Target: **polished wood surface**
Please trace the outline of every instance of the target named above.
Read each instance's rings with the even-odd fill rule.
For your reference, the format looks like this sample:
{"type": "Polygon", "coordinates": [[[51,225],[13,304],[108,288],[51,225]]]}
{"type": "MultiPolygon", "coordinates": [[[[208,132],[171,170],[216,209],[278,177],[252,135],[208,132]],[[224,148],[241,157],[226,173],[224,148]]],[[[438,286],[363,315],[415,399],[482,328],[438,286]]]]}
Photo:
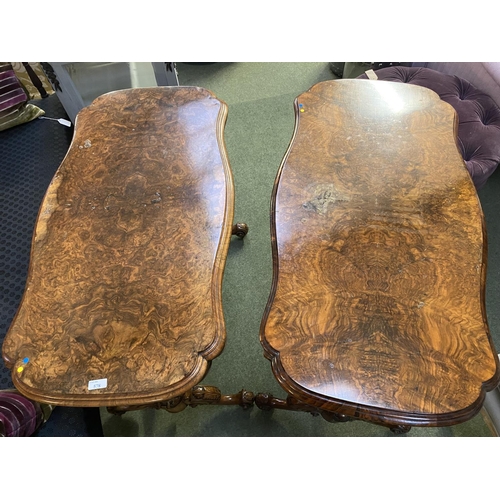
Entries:
{"type": "Polygon", "coordinates": [[[44,198],[35,228],[28,279],[21,305],[4,342],[3,355],[5,362],[12,370],[14,385],[31,399],[62,405],[89,406],[137,405],[166,400],[183,394],[203,379],[211,360],[221,353],[225,340],[225,329],[221,301],[221,285],[224,266],[233,227],[233,182],[223,140],[227,106],[208,91],[194,87],[161,87],[112,92],[98,98],[78,115],[73,141],[44,198]],[[89,390],[89,381],[107,379],[107,388],[89,390]]]}
{"type": "Polygon", "coordinates": [[[488,330],[484,301],[486,266],[486,243],[483,217],[478,198],[456,144],[457,119],[453,108],[428,89],[408,84],[360,80],[320,82],[295,100],[296,129],[276,178],[272,202],[273,285],[261,327],[261,342],[279,383],[299,403],[337,414],[342,418],[352,417],[406,429],[408,425],[451,425],[469,419],[480,410],[486,391],[495,387],[499,380],[498,361],[488,330]]]}

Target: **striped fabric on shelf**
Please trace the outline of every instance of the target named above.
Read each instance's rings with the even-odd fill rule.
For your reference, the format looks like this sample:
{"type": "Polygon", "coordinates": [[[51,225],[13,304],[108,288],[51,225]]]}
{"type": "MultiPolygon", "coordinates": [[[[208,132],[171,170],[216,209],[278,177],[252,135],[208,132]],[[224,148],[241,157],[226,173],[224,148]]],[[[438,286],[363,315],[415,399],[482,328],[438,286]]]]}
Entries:
{"type": "Polygon", "coordinates": [[[19,108],[23,103],[27,102],[27,95],[20,84],[16,75],[10,64],[4,64],[6,63],[0,65],[0,115],[7,110],[11,112],[19,108]]]}
{"type": "Polygon", "coordinates": [[[0,62],[0,131],[28,122],[44,114],[43,110],[37,106],[28,103],[28,94],[20,83],[10,63],[0,62]]]}

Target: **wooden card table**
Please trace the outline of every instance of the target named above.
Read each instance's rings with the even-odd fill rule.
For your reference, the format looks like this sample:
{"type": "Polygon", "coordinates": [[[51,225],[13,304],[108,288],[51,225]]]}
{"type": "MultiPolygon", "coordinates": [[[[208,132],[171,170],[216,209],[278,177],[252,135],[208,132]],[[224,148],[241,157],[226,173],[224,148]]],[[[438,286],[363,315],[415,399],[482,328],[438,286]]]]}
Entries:
{"type": "Polygon", "coordinates": [[[483,217],[476,192],[456,145],[457,120],[453,108],[428,89],[407,84],[364,80],[343,80],[318,83],[295,101],[296,121],[295,132],[277,175],[272,200],[272,240],[274,280],[261,327],[261,342],[276,378],[290,396],[285,400],[258,393],[255,403],[262,409],[277,408],[317,412],[329,420],[362,419],[404,432],[412,426],[448,426],[470,419],[480,410],[486,391],[493,389],[499,382],[498,359],[488,331],[484,299],[486,267],[486,241],[483,217]]]}
{"type": "Polygon", "coordinates": [[[122,411],[152,405],[178,411],[193,401],[228,404],[245,403],[245,394],[222,396],[216,388],[195,386],[203,379],[212,360],[221,353],[226,338],[221,301],[221,283],[231,234],[245,236],[246,224],[232,225],[234,200],[232,176],[222,137],[228,107],[207,90],[193,87],[160,87],[118,91],[103,95],[79,113],[71,147],[49,186],[39,212],[33,239],[28,279],[22,302],[3,344],[3,356],[18,390],[33,400],[65,406],[110,406],[122,411]]]}

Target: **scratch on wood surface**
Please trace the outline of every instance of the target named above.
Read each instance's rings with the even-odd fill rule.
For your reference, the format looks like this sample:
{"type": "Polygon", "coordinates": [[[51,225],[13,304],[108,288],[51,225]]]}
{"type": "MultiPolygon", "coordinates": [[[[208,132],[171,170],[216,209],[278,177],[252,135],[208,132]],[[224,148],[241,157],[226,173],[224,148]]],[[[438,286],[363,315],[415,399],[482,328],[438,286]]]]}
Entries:
{"type": "Polygon", "coordinates": [[[339,193],[333,184],[319,184],[316,188],[311,200],[303,204],[303,207],[309,210],[313,210],[321,215],[325,215],[328,211],[330,204],[334,204],[338,202],[349,201],[351,197],[343,193],[339,193]]]}

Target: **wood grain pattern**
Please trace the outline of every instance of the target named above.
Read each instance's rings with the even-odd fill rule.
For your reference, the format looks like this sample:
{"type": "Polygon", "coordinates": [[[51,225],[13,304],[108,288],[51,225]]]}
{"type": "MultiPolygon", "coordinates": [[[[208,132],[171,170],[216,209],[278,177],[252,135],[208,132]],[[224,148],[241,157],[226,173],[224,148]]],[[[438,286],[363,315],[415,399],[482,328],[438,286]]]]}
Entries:
{"type": "Polygon", "coordinates": [[[223,140],[227,106],[208,91],[194,87],[161,87],[112,92],[98,98],[78,115],[74,139],[44,198],[35,228],[27,286],[19,309],[3,344],[3,358],[13,372],[13,382],[21,392],[33,399],[61,405],[102,406],[144,404],[172,398],[185,393],[203,378],[211,360],[221,353],[225,340],[225,329],[221,303],[222,276],[233,224],[233,182],[223,140]],[[107,389],[88,390],[89,380],[107,379],[107,389]]]}
{"type": "Polygon", "coordinates": [[[469,419],[480,410],[486,391],[498,385],[498,363],[487,325],[484,302],[486,243],[483,216],[475,190],[456,145],[456,118],[454,109],[427,88],[390,82],[346,80],[321,82],[295,100],[296,129],[277,176],[273,194],[271,219],[274,273],[272,289],[261,327],[261,341],[274,373],[285,390],[296,399],[323,410],[387,425],[450,425],[469,419]]]}

